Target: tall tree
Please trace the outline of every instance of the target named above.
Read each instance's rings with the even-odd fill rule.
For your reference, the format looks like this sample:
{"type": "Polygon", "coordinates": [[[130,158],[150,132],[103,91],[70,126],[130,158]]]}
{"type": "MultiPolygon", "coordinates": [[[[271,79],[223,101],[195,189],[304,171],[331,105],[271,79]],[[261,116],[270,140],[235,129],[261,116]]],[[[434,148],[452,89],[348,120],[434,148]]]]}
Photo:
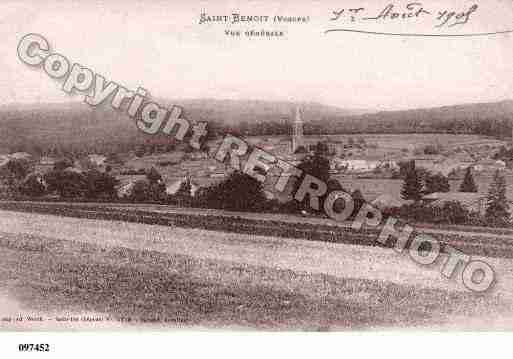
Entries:
{"type": "Polygon", "coordinates": [[[166,186],[160,173],[153,167],[152,167],[147,174],[146,177],[149,184],[148,194],[149,196],[148,200],[153,201],[158,201],[163,200],[166,195],[166,186]]]}
{"type": "Polygon", "coordinates": [[[410,167],[406,173],[402,187],[401,192],[401,197],[406,200],[414,200],[415,202],[419,201],[422,197],[423,186],[422,179],[418,171],[416,170],[414,162],[410,167]]]}
{"type": "Polygon", "coordinates": [[[467,169],[463,180],[460,186],[459,191],[462,192],[471,192],[475,193],[478,192],[478,188],[476,184],[475,183],[471,169],[471,167],[467,167],[467,169]]]}
{"type": "MultiPolygon", "coordinates": [[[[312,176],[324,182],[324,183],[328,183],[330,178],[329,171],[330,168],[329,161],[325,156],[323,146],[318,144],[314,149],[314,153],[305,157],[302,161],[297,167],[302,170],[302,174],[295,183],[293,193],[296,193],[307,174],[312,176]]],[[[307,210],[312,210],[310,207],[310,200],[307,195],[300,205],[301,208],[307,210]]],[[[322,210],[324,203],[322,197],[319,210],[322,210]]]]}
{"type": "Polygon", "coordinates": [[[509,222],[510,216],[509,209],[509,205],[506,196],[506,184],[504,176],[501,175],[499,170],[497,170],[494,176],[493,181],[490,187],[487,199],[487,206],[485,216],[487,220],[491,223],[496,223],[505,224],[509,222]]]}

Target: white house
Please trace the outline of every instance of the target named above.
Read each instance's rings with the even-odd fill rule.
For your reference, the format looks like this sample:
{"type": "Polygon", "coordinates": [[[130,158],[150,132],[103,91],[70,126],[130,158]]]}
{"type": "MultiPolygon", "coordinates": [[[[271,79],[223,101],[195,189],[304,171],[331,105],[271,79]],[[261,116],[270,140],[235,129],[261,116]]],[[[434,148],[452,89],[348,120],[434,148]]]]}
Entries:
{"type": "Polygon", "coordinates": [[[482,160],[476,163],[473,167],[474,170],[478,172],[487,171],[493,171],[506,168],[506,164],[504,161],[500,160],[486,159],[487,160],[482,160]]]}
{"type": "Polygon", "coordinates": [[[376,161],[370,161],[359,159],[355,159],[353,160],[341,160],[337,161],[337,168],[342,169],[346,171],[353,172],[361,172],[370,171],[378,167],[378,162],[376,161]]]}
{"type": "MultiPolygon", "coordinates": [[[[166,185],[166,192],[168,195],[172,195],[176,194],[180,187],[187,179],[187,177],[183,177],[183,178],[166,185]]],[[[195,183],[191,180],[191,195],[194,196],[199,189],[201,187],[195,183]]]]}
{"type": "Polygon", "coordinates": [[[396,162],[392,160],[377,160],[355,159],[335,159],[334,166],[332,167],[350,172],[365,172],[372,171],[378,168],[388,169],[395,169],[399,167],[396,162]]]}

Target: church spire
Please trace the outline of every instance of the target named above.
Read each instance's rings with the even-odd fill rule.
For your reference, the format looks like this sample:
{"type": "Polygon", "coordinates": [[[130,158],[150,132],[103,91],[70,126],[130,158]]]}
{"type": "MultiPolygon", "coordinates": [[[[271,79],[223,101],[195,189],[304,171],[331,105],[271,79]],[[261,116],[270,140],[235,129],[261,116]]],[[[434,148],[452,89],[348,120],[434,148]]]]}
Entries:
{"type": "Polygon", "coordinates": [[[295,118],[293,126],[292,142],[292,146],[291,150],[294,154],[299,148],[303,146],[304,148],[303,135],[303,122],[301,116],[301,112],[299,106],[297,106],[296,109],[295,114],[295,118]]]}

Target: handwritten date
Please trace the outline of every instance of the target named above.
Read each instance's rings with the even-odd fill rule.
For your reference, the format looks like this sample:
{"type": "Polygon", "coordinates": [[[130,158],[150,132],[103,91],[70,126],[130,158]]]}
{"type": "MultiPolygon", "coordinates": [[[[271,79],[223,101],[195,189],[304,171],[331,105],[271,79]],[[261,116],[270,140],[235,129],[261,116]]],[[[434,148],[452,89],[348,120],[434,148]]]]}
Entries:
{"type": "Polygon", "coordinates": [[[447,27],[451,27],[468,23],[471,17],[478,10],[478,5],[474,4],[468,8],[463,10],[445,9],[429,9],[420,2],[412,2],[403,7],[398,6],[393,3],[388,4],[383,8],[377,11],[372,11],[362,7],[344,8],[332,10],[330,21],[349,21],[353,22],[358,21],[385,21],[394,20],[398,21],[412,19],[424,18],[430,16],[434,18],[436,28],[447,27]]]}

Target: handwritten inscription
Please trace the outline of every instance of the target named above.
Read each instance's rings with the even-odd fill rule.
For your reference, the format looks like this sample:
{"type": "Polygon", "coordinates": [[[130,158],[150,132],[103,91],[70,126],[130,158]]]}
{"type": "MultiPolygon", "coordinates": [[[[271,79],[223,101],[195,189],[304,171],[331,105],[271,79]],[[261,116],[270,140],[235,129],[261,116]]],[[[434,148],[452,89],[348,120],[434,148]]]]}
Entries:
{"type": "Polygon", "coordinates": [[[369,10],[363,7],[345,8],[332,10],[330,20],[333,21],[347,21],[351,22],[364,21],[384,22],[387,21],[401,21],[432,17],[435,23],[434,28],[451,27],[459,25],[463,25],[469,22],[472,16],[478,9],[478,5],[474,4],[467,8],[461,9],[430,9],[421,2],[412,2],[404,6],[399,6],[393,3],[388,4],[376,12],[375,10],[369,10]]]}

